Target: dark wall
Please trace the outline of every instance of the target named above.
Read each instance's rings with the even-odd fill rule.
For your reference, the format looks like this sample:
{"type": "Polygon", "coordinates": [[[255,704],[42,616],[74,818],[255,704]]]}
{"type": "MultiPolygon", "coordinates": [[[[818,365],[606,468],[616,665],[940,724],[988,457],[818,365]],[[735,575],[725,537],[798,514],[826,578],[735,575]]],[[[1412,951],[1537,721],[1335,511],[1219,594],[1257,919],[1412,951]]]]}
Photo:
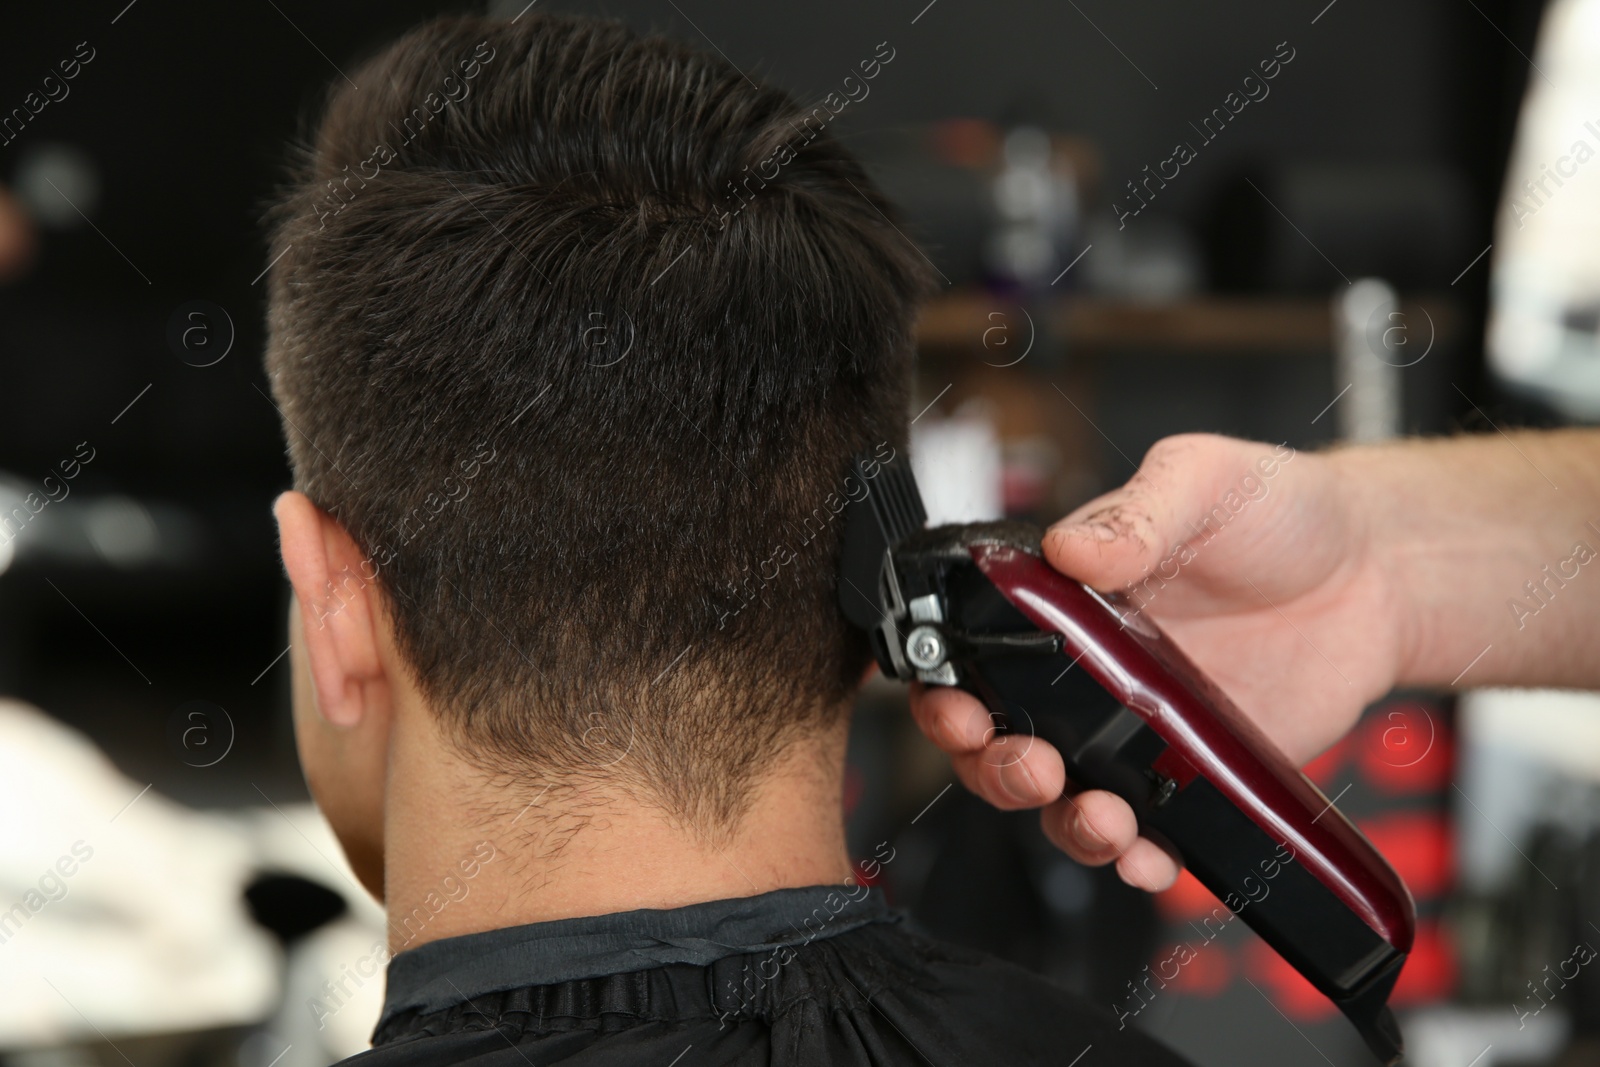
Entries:
{"type": "MultiPolygon", "coordinates": [[[[70,87],[0,150],[0,182],[15,183],[44,150],[78,152],[99,191],[83,220],[43,229],[41,257],[28,280],[0,289],[0,469],[35,478],[87,439],[98,456],[77,487],[84,495],[121,493],[189,508],[204,534],[181,563],[155,575],[14,569],[1,579],[0,688],[27,695],[70,717],[156,722],[189,699],[214,699],[256,726],[264,758],[287,760],[287,750],[268,736],[282,708],[283,663],[262,674],[282,647],[282,590],[267,504],[288,481],[278,427],[259,367],[263,253],[258,210],[280,172],[283,144],[313,111],[325,85],[402,28],[449,5],[415,2],[104,0],[81,5],[11,4],[0,44],[0,113],[15,107],[83,41],[96,53],[70,87]],[[237,334],[230,357],[212,368],[186,366],[169,347],[166,330],[179,306],[201,298],[225,309],[237,334]]],[[[1021,104],[1099,145],[1110,191],[1160,158],[1284,41],[1295,58],[1151,207],[1204,232],[1219,201],[1249,167],[1269,181],[1288,165],[1430,163],[1459,176],[1469,208],[1456,236],[1469,250],[1481,249],[1523,78],[1539,4],[1493,0],[1386,5],[1370,0],[1277,4],[1248,0],[1212,4],[937,0],[750,5],[708,0],[619,0],[603,5],[541,0],[538,10],[601,11],[717,48],[738,65],[813,97],[828,93],[884,40],[896,55],[840,129],[862,143],[905,126],[953,117],[1001,118],[1021,104]]],[[[1480,268],[1457,287],[1478,317],[1487,272],[1480,268]]],[[[1113,434],[1135,441],[1187,425],[1146,422],[1113,434]]],[[[1226,429],[1226,412],[1194,410],[1188,422],[1226,429]]],[[[1112,217],[1105,198],[1090,210],[1112,217]]]]}
{"type": "MultiPolygon", "coordinates": [[[[539,7],[613,13],[639,26],[660,28],[693,40],[710,40],[738,65],[819,97],[831,89],[881,40],[890,40],[898,55],[849,122],[859,129],[960,116],[997,118],[1023,96],[1039,100],[1062,128],[1085,134],[1101,146],[1113,187],[1169,154],[1176,139],[1196,139],[1190,128],[1285,40],[1296,54],[1260,103],[1250,104],[1168,191],[1162,207],[1195,222],[1225,176],[1246,162],[1299,160],[1471,162],[1475,154],[1496,149],[1494,132],[1506,116],[1498,98],[1519,92],[1525,65],[1490,22],[1491,18],[1527,51],[1539,4],[1429,2],[1399,5],[1366,0],[1285,4],[1246,0],[1211,3],[1071,3],[1030,0],[976,4],[962,0],[912,0],[870,5],[834,0],[793,6],[633,0],[598,5],[547,2],[539,7]]],[[[501,9],[515,12],[519,0],[507,0],[501,9]]]]}

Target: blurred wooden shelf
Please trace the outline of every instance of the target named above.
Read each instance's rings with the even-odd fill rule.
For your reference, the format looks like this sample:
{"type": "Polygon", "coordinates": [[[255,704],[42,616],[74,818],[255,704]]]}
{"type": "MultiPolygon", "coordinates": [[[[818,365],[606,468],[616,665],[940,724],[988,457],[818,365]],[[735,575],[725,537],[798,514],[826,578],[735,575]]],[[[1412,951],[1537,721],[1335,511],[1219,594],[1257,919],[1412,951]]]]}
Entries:
{"type": "MultiPolygon", "coordinates": [[[[1255,355],[1267,352],[1330,351],[1332,344],[1331,299],[1271,297],[1198,297],[1158,305],[1088,296],[1067,296],[1052,301],[1040,307],[1027,308],[983,292],[960,292],[941,297],[926,307],[918,325],[918,343],[928,349],[963,349],[982,346],[986,331],[1001,326],[1026,332],[1031,317],[1035,329],[1046,330],[1075,350],[1150,349],[1206,355],[1255,355]]],[[[1441,340],[1448,338],[1457,319],[1455,304],[1446,298],[1404,300],[1401,311],[1427,311],[1441,340]]]]}

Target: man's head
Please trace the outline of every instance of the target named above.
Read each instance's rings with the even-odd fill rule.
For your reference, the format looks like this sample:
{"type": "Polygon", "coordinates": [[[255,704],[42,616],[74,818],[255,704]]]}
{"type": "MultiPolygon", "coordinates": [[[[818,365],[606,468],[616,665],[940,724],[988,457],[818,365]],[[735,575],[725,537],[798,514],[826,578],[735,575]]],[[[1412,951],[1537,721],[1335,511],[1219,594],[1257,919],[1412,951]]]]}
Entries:
{"type": "Polygon", "coordinates": [[[825,127],[832,113],[755,84],[724,60],[608,22],[528,15],[514,22],[451,17],[410,33],[336,87],[294,182],[273,216],[268,364],[300,493],[279,503],[285,561],[299,601],[300,722],[343,729],[302,729],[302,753],[313,788],[345,840],[371,836],[381,797],[385,710],[396,686],[413,686],[436,715],[452,751],[489,774],[532,784],[603,780],[657,803],[675,819],[713,837],[734,825],[751,783],[790,741],[837,725],[870,658],[834,596],[849,456],[905,447],[912,323],[928,270],[870,181],[825,127]],[[388,671],[376,649],[388,643],[405,669],[388,671]]]}

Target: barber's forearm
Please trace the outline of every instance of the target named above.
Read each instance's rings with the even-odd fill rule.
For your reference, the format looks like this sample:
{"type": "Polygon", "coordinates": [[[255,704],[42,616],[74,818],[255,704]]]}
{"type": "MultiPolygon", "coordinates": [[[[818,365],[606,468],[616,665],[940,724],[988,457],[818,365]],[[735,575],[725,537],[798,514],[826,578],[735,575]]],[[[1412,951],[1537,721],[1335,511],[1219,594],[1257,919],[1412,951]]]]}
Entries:
{"type": "Polygon", "coordinates": [[[1392,576],[1405,641],[1399,685],[1600,687],[1600,430],[1501,433],[1343,449],[1330,453],[1354,509],[1366,518],[1366,544],[1392,576]]]}

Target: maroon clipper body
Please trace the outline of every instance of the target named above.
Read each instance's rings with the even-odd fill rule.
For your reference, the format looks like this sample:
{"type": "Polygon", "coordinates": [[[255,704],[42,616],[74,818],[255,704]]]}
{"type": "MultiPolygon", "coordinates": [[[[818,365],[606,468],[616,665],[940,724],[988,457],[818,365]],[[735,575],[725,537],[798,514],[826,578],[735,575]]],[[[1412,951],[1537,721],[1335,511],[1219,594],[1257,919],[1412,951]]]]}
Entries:
{"type": "Polygon", "coordinates": [[[1104,596],[1054,570],[1039,555],[1040,530],[1022,523],[990,523],[922,529],[926,514],[903,459],[887,465],[862,460],[853,473],[867,493],[854,492],[842,563],[841,606],[852,621],[871,634],[880,665],[889,676],[959,687],[980,698],[1004,729],[1045,738],[1059,750],[1074,783],[1114,791],[1133,807],[1143,833],[1176,854],[1196,877],[1346,1014],[1381,1061],[1393,1064],[1403,1052],[1400,1034],[1386,1003],[1413,941],[1415,907],[1404,884],[1365,838],[1161,631],[1115,596],[1104,596]]]}
{"type": "Polygon", "coordinates": [[[1179,792],[1200,774],[1263,831],[1292,850],[1307,869],[1382,938],[1402,953],[1411,949],[1414,909],[1404,884],[1370,844],[1326,798],[1154,624],[1120,604],[1057,572],[1038,556],[1008,544],[975,543],[968,550],[982,574],[1039,629],[1062,634],[1064,651],[1124,706],[1144,720],[1169,747],[1156,761],[1156,770],[1175,781],[1179,792]]]}

